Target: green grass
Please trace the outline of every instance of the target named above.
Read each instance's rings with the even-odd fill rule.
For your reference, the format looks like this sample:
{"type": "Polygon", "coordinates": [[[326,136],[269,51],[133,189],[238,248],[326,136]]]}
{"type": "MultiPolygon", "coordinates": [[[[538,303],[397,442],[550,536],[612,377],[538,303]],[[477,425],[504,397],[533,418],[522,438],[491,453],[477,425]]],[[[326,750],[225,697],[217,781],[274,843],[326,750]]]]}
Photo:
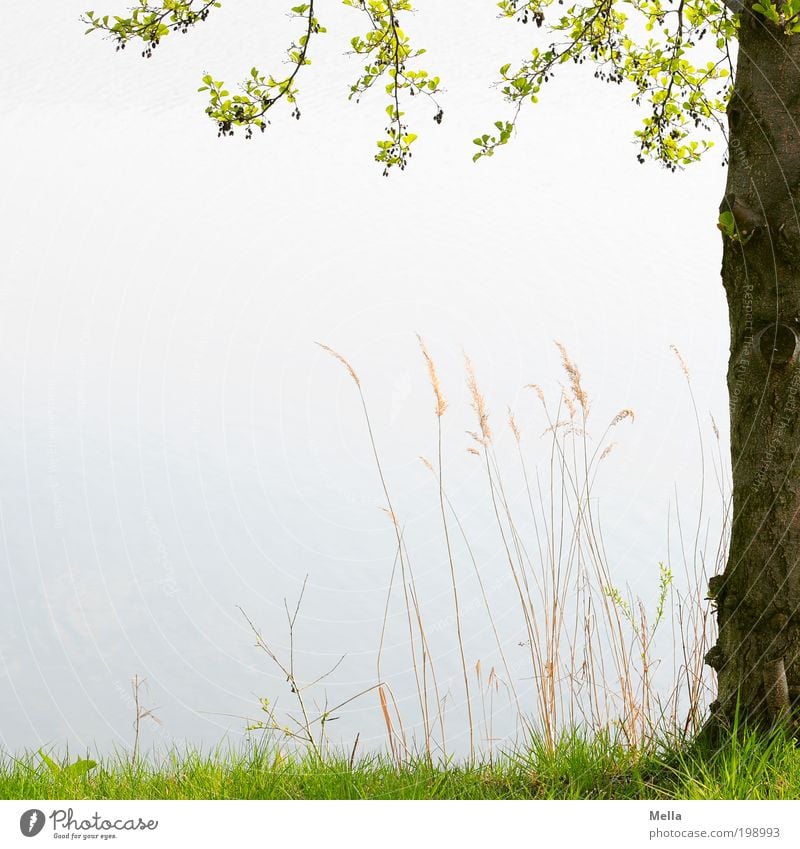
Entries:
{"type": "Polygon", "coordinates": [[[45,760],[37,753],[0,759],[0,797],[7,799],[795,799],[800,798],[800,755],[793,741],[780,733],[768,739],[744,733],[715,752],[678,746],[647,753],[635,753],[601,735],[590,740],[574,734],[562,739],[554,752],[534,743],[527,751],[510,754],[495,763],[435,765],[422,760],[399,766],[379,755],[349,763],[349,757],[332,755],[322,761],[310,755],[281,760],[273,747],[252,745],[237,751],[171,753],[157,761],[150,757],[136,764],[122,757],[98,762],[92,769],[71,769],[67,760],[45,760]]]}

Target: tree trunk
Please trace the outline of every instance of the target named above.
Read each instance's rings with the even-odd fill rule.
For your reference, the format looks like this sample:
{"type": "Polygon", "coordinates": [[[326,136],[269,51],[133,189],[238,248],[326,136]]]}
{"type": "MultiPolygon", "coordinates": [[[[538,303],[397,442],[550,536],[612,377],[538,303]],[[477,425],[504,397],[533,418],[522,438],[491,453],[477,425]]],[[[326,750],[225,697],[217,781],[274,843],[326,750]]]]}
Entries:
{"type": "Polygon", "coordinates": [[[767,728],[800,704],[800,417],[797,410],[800,391],[800,159],[800,35],[788,36],[757,14],[745,11],[741,14],[739,51],[734,93],[728,109],[730,133],[728,182],[720,212],[732,213],[736,229],[722,227],[724,244],[722,278],[728,301],[731,337],[728,383],[730,399],[733,500],[731,548],[724,575],[711,578],[709,595],[716,601],[719,639],[705,659],[718,672],[718,697],[712,706],[712,722],[731,724],[738,710],[739,722],[767,728]]]}

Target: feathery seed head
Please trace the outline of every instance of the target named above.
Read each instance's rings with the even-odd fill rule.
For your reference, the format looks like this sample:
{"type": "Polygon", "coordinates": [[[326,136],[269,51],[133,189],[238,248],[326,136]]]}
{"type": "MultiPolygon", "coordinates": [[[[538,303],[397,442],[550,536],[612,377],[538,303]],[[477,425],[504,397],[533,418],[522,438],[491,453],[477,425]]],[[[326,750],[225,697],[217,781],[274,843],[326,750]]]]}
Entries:
{"type": "Polygon", "coordinates": [[[562,386],[562,398],[564,403],[567,408],[571,421],[575,418],[577,413],[577,409],[572,399],[565,389],[562,386]]]}
{"type": "Polygon", "coordinates": [[[360,389],[361,385],[360,379],[352,366],[341,354],[324,344],[317,342],[316,344],[338,360],[345,366],[353,380],[360,389]]]}
{"type": "Polygon", "coordinates": [[[634,412],[630,409],[626,408],[617,413],[610,423],[610,427],[614,427],[625,419],[630,418],[632,422],[635,420],[635,416],[634,412]]]}
{"type": "Polygon", "coordinates": [[[440,419],[447,407],[447,402],[443,395],[434,363],[421,336],[417,333],[417,337],[421,350],[426,362],[430,381],[436,400],[435,413],[440,419]]]}
{"type": "Polygon", "coordinates": [[[688,368],[680,352],[674,344],[669,346],[677,358],[680,365],[682,371],[688,382],[690,378],[690,373],[688,368]]]}
{"type": "Polygon", "coordinates": [[[611,452],[617,443],[611,443],[605,447],[599,458],[601,460],[605,459],[611,452]]]}
{"type": "Polygon", "coordinates": [[[580,406],[583,412],[584,416],[588,416],[590,404],[588,396],[582,387],[581,382],[581,375],[576,365],[570,358],[564,345],[557,340],[555,343],[561,355],[561,359],[562,365],[568,376],[573,398],[580,406]]]}
{"type": "Polygon", "coordinates": [[[486,407],[485,400],[478,386],[476,377],[473,365],[468,355],[464,352],[464,357],[467,374],[467,383],[472,399],[472,405],[478,417],[480,430],[484,440],[491,443],[492,436],[492,432],[488,422],[489,415],[486,407]]]}
{"type": "Polygon", "coordinates": [[[512,432],[517,443],[519,444],[521,440],[521,434],[518,426],[515,419],[513,412],[509,406],[508,411],[508,416],[509,426],[512,432]]]}
{"type": "Polygon", "coordinates": [[[528,388],[534,390],[543,404],[545,403],[545,397],[542,388],[537,384],[529,384],[524,388],[528,388]]]}

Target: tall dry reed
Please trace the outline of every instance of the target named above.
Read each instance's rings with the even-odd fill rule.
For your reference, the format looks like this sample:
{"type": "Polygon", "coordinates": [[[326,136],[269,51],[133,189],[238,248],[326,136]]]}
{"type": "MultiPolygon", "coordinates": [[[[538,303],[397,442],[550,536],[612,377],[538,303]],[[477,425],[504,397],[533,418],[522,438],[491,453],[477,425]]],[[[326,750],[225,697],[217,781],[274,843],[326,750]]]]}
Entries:
{"type": "MultiPolygon", "coordinates": [[[[422,460],[435,479],[442,536],[442,553],[453,605],[453,645],[457,648],[470,760],[493,752],[495,699],[502,690],[517,714],[517,726],[525,735],[532,734],[552,750],[565,733],[579,727],[592,732],[610,731],[631,748],[645,748],[668,735],[689,735],[699,727],[711,693],[709,673],[702,660],[713,638],[713,620],[704,593],[708,573],[723,564],[727,548],[727,511],[717,547],[707,558],[708,540],[703,537],[706,463],[704,440],[688,369],[677,351],[698,430],[701,497],[699,514],[691,533],[676,510],[679,556],[672,555],[674,531],[669,524],[667,562],[653,572],[655,602],[649,606],[616,583],[603,539],[595,487],[613,449],[619,428],[636,420],[633,411],[625,407],[599,427],[599,440],[591,436],[593,406],[579,369],[563,344],[556,342],[566,382],[552,404],[539,384],[529,384],[542,410],[531,440],[525,423],[510,409],[506,418],[515,460],[510,468],[502,462],[487,402],[471,359],[464,354],[466,387],[476,423],[467,451],[481,460],[488,510],[516,603],[526,660],[526,675],[510,660],[507,621],[500,628],[487,578],[487,565],[477,554],[469,536],[486,528],[467,528],[447,490],[442,421],[448,406],[434,360],[422,337],[417,337],[433,396],[436,427],[436,461],[422,460]],[[474,580],[495,644],[498,660],[484,677],[480,657],[469,657],[462,605],[462,581],[474,580]],[[531,460],[544,439],[545,451],[537,464],[531,460]],[[533,680],[532,694],[522,692],[521,682],[533,680]],[[478,725],[474,708],[476,697],[482,714],[478,725]],[[473,668],[476,694],[469,682],[473,668]],[[680,559],[680,583],[675,577],[680,559]],[[462,546],[457,553],[454,535],[462,546]]],[[[346,369],[356,386],[384,499],[395,537],[395,558],[386,599],[377,656],[377,683],[364,693],[376,688],[390,752],[398,762],[420,754],[420,741],[406,730],[419,727],[423,754],[429,759],[450,757],[445,706],[424,613],[401,518],[396,514],[360,378],[345,356],[323,345],[346,369]],[[391,599],[396,582],[400,582],[408,649],[419,715],[403,717],[381,666],[391,599]]],[[[718,447],[713,469],[724,505],[730,496],[716,425],[712,420],[718,447]]],[[[318,752],[321,745],[309,730],[314,721],[301,700],[301,735],[318,752]]],[[[280,665],[300,694],[292,666],[280,665]]]]}

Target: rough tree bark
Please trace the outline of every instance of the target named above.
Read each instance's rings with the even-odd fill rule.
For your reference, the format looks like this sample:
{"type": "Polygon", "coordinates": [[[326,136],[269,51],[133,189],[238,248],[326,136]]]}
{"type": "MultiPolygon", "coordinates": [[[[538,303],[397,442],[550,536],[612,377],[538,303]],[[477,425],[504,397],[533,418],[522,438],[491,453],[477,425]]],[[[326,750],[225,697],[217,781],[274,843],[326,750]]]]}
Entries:
{"type": "Polygon", "coordinates": [[[731,337],[728,383],[730,398],[733,499],[731,547],[724,575],[712,577],[708,593],[716,601],[719,638],[705,659],[718,672],[718,696],[712,707],[712,723],[732,724],[738,707],[739,722],[767,728],[800,704],[800,418],[798,411],[800,388],[800,147],[800,36],[788,36],[758,15],[746,11],[741,14],[739,50],[734,92],[728,111],[730,134],[729,167],[726,194],[719,210],[732,212],[738,232],[724,237],[722,277],[728,301],[731,337]]]}

